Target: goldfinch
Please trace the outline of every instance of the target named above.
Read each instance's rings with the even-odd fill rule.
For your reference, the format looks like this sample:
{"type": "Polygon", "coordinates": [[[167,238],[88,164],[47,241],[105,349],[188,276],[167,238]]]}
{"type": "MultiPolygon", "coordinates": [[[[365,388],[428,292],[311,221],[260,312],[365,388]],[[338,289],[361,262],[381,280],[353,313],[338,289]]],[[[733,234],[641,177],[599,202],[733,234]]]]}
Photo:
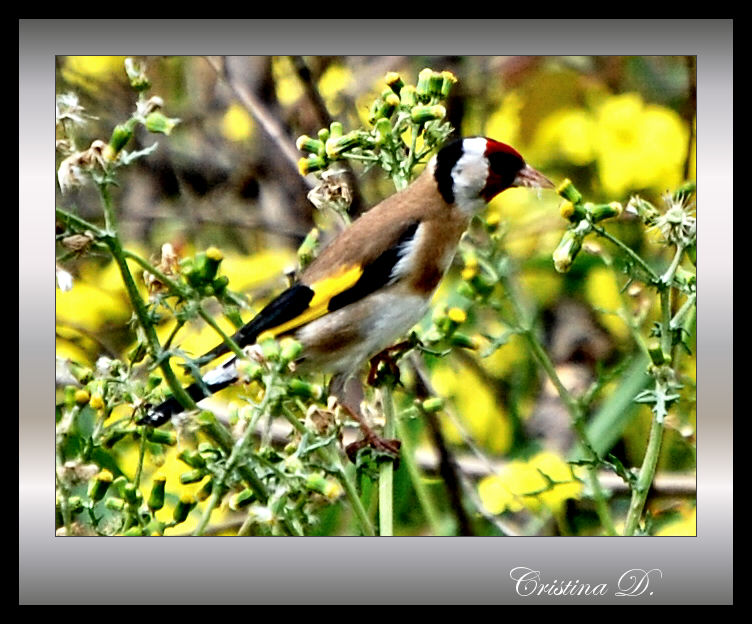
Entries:
{"type": "MultiPolygon", "coordinates": [[[[316,371],[331,374],[330,392],[341,400],[350,379],[356,377],[362,365],[408,332],[426,313],[433,293],[452,262],[459,243],[473,215],[482,210],[492,198],[510,187],[553,188],[551,181],[528,165],[514,148],[486,137],[469,137],[450,141],[427,164],[423,172],[410,185],[369,209],[328,244],[291,287],[280,294],[232,336],[241,349],[255,344],[260,336],[292,336],[304,347],[295,371],[316,371]]],[[[203,387],[196,382],[186,389],[195,402],[205,398],[205,389],[213,394],[236,381],[235,356],[203,375],[203,387]]],[[[140,422],[159,426],[184,409],[175,398],[170,398],[149,410],[140,422]]],[[[358,419],[369,443],[378,439],[359,415],[355,404],[344,405],[358,419]]],[[[223,342],[200,359],[204,364],[230,351],[223,342]]]]}

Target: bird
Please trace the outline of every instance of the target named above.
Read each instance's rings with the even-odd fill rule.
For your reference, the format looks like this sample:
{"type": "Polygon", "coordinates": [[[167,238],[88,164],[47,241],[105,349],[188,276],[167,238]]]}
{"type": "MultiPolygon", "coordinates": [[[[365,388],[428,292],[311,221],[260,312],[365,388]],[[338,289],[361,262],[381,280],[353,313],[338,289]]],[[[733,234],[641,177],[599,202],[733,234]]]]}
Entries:
{"type": "MultiPolygon", "coordinates": [[[[393,454],[399,453],[399,441],[384,440],[376,434],[359,411],[358,393],[349,391],[367,361],[388,349],[424,317],[438,285],[452,263],[461,238],[474,215],[482,211],[492,198],[512,187],[549,189],[555,184],[527,163],[515,148],[489,137],[473,136],[452,139],[441,147],[412,182],[362,214],[328,243],[295,281],[231,337],[241,349],[255,345],[260,337],[293,337],[303,348],[295,366],[296,373],[315,371],[330,374],[329,392],[359,421],[364,443],[393,454]]],[[[197,402],[239,380],[236,355],[202,375],[202,383],[195,382],[185,390],[197,402]]],[[[157,428],[185,409],[173,396],[148,409],[139,422],[157,428]]],[[[229,352],[229,348],[224,341],[198,359],[205,364],[229,352]]]]}

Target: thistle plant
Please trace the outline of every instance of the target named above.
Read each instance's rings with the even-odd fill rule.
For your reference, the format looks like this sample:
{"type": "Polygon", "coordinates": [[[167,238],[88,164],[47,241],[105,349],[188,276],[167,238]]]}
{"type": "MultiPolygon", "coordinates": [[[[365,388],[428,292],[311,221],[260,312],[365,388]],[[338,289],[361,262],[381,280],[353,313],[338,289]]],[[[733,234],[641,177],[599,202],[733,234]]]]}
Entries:
{"type": "Polygon", "coordinates": [[[590,466],[602,464],[613,469],[625,480],[631,491],[631,500],[625,523],[624,535],[633,535],[646,530],[641,523],[645,502],[656,472],[666,420],[672,406],[680,399],[684,385],[680,382],[679,361],[681,351],[692,352],[688,342],[696,312],[696,219],[691,198],[694,193],[694,183],[687,183],[671,194],[663,195],[663,211],[644,198],[633,196],[627,204],[626,211],[619,202],[599,205],[586,202],[570,180],[566,180],[557,188],[564,201],[561,205],[561,215],[571,222],[552,256],[557,271],[564,272],[570,269],[587,236],[594,235],[609,241],[623,255],[628,278],[624,288],[635,281],[642,282],[656,293],[657,315],[661,319],[652,326],[647,337],[641,336],[636,320],[626,317],[636,340],[647,357],[646,372],[652,382],[652,387],[641,391],[632,399],[636,402],[650,405],[653,417],[642,467],[635,471],[626,470],[613,456],[604,459],[593,453],[590,466]],[[667,267],[660,273],[628,246],[603,228],[601,221],[619,216],[625,211],[638,218],[650,233],[659,234],[658,243],[671,251],[672,257],[667,267]]]}

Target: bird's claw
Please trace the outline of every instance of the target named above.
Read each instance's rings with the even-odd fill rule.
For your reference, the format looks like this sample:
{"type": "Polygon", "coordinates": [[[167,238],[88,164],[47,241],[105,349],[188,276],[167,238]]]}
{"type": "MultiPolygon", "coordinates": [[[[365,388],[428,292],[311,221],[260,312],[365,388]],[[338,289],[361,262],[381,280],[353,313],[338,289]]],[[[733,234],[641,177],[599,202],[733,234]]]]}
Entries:
{"type": "Polygon", "coordinates": [[[352,463],[356,463],[358,452],[365,447],[370,447],[376,451],[381,455],[390,458],[398,466],[401,446],[401,441],[397,439],[391,439],[383,438],[373,433],[369,433],[363,438],[347,445],[345,449],[348,457],[352,463]]]}

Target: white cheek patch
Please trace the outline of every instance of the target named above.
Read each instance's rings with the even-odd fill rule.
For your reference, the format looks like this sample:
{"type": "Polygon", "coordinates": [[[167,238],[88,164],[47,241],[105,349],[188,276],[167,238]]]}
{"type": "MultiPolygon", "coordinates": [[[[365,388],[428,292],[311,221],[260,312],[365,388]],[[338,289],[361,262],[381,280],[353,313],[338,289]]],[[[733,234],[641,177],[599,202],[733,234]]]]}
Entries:
{"type": "Polygon", "coordinates": [[[485,154],[487,145],[485,138],[474,138],[463,141],[463,154],[451,171],[455,201],[462,210],[472,213],[485,206],[485,201],[479,196],[487,183],[489,166],[485,154]]]}

